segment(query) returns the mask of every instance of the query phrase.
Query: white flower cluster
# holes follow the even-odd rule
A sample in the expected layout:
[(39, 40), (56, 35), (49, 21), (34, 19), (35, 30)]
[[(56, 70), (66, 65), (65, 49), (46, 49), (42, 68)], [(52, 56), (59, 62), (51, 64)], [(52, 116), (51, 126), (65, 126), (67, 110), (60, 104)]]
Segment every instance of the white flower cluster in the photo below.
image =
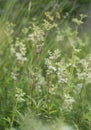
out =
[(75, 101), (73, 97), (72, 97), (68, 94), (64, 93), (64, 98), (63, 109), (67, 111), (70, 111), (72, 108), (72, 106)]
[(25, 95), (25, 94), (21, 88), (16, 88), (16, 94), (15, 95), (17, 103), (21, 103), (25, 101), (24, 97)]
[(45, 20), (44, 21), (44, 28), (49, 31), (50, 30), (53, 28), (56, 28), (57, 26), (57, 24), (55, 23), (51, 24), (49, 21)]
[(33, 86), (34, 84), (35, 89), (39, 92), (41, 92), (42, 85), (43, 87), (46, 83), (45, 80), (46, 79), (42, 76), (41, 71), (37, 70), (37, 69), (36, 67), (36, 71), (31, 73), (31, 82)]
[(55, 53), (51, 53), (50, 51), (48, 51), (49, 55), (49, 57), (45, 59), (45, 64), (46, 64), (48, 69), (47, 70), (47, 74), (56, 74), (58, 81), (58, 83), (67, 83), (67, 77), (66, 66), (64, 62), (63, 61), (62, 59), (60, 62), (60, 58), (61, 54), (59, 50), (58, 49), (53, 52)]
[(10, 23), (7, 22), (5, 26), (5, 31), (4, 31), (7, 36), (9, 36), (13, 34), (14, 30), (13, 31), (14, 24)]
[(20, 63), (23, 64), (26, 60), (27, 62), (26, 53), (26, 47), (24, 43), (23, 44), (23, 40), (22, 42), (20, 41), (18, 40), (20, 39), (17, 39), (15, 45), (11, 45), (11, 53), (14, 57), (15, 55), (16, 60)]
[(50, 12), (45, 12), (46, 19), (43, 20), (43, 23), (44, 29), (48, 31), (52, 29), (52, 28), (56, 28), (57, 26), (57, 25), (54, 20), (54, 16), (52, 16)]
[(17, 73), (13, 71), (12, 73), (11, 71), (11, 76), (13, 80), (17, 80), (18, 74), (19, 73)]
[[(2, 31), (2, 37), (0, 37), (0, 39), (2, 39), (7, 41), (7, 43), (12, 43), (13, 39), (12, 35), (14, 32), (14, 27), (15, 25), (11, 23), (7, 22), (4, 24), (4, 27)], [(4, 38), (5, 39), (3, 39), (3, 38)]]
[(47, 68), (47, 73), (50, 74), (51, 74), (57, 71), (57, 65), (56, 67), (57, 60), (61, 55), (59, 50), (58, 49), (53, 52), (55, 53), (53, 53), (50, 51), (48, 51), (49, 57), (45, 59), (45, 65), (46, 63), (48, 70)]
[(44, 41), (44, 31), (38, 26), (34, 24), (33, 25), (32, 30), (33, 28), (33, 33), (31, 34), (29, 34), (29, 40), (30, 40), (35, 44), (36, 44), (41, 41)]
[(43, 30), (44, 29), (42, 29), (38, 26), (34, 24), (33, 23), (32, 32), (32, 33), (28, 35), (28, 38), (30, 42), (31, 40), (33, 47), (35, 47), (37, 55), (39, 53), (40, 53), (44, 45), (45, 38), (45, 34)]
[(77, 74), (78, 75), (78, 79), (83, 80), (81, 81), (85, 81), (86, 84), (91, 83), (91, 55), (90, 55), (85, 59), (80, 60), (80, 63), (82, 66), (83, 71), (80, 70)]
[(58, 68), (57, 77), (58, 75), (58, 82), (61, 83), (67, 83), (68, 79), (67, 74), (65, 63), (62, 61), (57, 64)]

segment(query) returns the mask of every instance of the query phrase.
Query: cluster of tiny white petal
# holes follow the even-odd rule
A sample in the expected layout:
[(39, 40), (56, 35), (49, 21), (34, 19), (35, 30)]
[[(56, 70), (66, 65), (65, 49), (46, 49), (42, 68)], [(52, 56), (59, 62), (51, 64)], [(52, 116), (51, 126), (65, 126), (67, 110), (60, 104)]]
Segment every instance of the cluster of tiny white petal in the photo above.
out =
[(58, 64), (57, 62), (58, 70), (57, 74), (58, 78), (58, 82), (61, 83), (67, 83), (68, 80), (67, 75), (66, 66), (64, 62), (65, 61), (60, 61)]
[(64, 93), (64, 98), (63, 109), (67, 111), (70, 111), (72, 108), (72, 106), (75, 101), (73, 97), (72, 97), (68, 94)]
[(20, 39), (17, 39), (15, 45), (11, 45), (11, 53), (14, 57), (15, 55), (16, 60), (21, 64), (22, 64), (27, 60), (26, 55), (26, 47), (24, 43), (20, 41), (18, 40)]
[(87, 83), (91, 83), (91, 55), (90, 55), (85, 59), (80, 60), (80, 63), (82, 66), (83, 71), (81, 73), (81, 69), (79, 72), (78, 70), (77, 76), (78, 74), (78, 79), (82, 80), (80, 81), (85, 81), (85, 83), (89, 84)]
[(44, 41), (44, 31), (40, 29), (40, 27), (34, 24), (33, 25), (32, 30), (33, 28), (33, 33), (31, 34), (29, 34), (29, 38), (34, 44), (38, 44), (38, 42), (43, 41)]
[(55, 53), (53, 53), (50, 51), (48, 51), (49, 57), (45, 59), (45, 65), (46, 63), (48, 70), (47, 68), (47, 73), (50, 74), (51, 74), (57, 71), (57, 65), (56, 67), (57, 60), (61, 55), (59, 50), (58, 49), (53, 52)]
[(33, 25), (31, 34), (28, 35), (28, 40), (32, 42), (32, 46), (36, 49), (36, 54), (39, 54), (41, 51), (45, 43), (44, 40), (45, 42), (45, 34), (43, 30), (44, 29), (42, 29), (38, 26), (34, 24)]
[(31, 80), (30, 78), (31, 83), (35, 88), (38, 92), (42, 92), (41, 91), (42, 86), (45, 86), (46, 82), (45, 83), (45, 79), (42, 75), (40, 70), (37, 70), (37, 68), (35, 68), (34, 72), (31, 73)]
[(25, 95), (25, 94), (22, 89), (18, 88), (16, 88), (16, 94), (15, 95), (17, 103), (21, 103), (25, 101), (24, 97)]
[(64, 62), (61, 60), (60, 62), (60, 57), (61, 55), (59, 50), (58, 49), (53, 52), (55, 53), (51, 53), (50, 51), (48, 51), (49, 57), (45, 59), (45, 64), (46, 64), (48, 69), (47, 70), (47, 74), (53, 74), (53, 73), (57, 75), (58, 83), (67, 83), (67, 77), (66, 66)]

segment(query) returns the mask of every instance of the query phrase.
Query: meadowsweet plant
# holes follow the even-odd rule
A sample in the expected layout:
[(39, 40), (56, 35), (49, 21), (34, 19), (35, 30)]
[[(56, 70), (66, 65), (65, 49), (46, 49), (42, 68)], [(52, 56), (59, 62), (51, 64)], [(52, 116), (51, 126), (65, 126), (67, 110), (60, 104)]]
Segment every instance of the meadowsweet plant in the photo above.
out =
[(17, 62), (20, 62), (18, 63), (22, 64), (27, 60), (26, 55), (26, 47), (24, 43), (22, 42), (24, 41), (19, 41), (19, 39), (17, 37), (15, 45), (11, 45), (11, 55), (15, 57)]
[(20, 103), (25, 101), (24, 97), (25, 93), (21, 90), (23, 89), (17, 88), (16, 89), (16, 94), (15, 95), (17, 103)]
[[(91, 125), (91, 94), (90, 96), (91, 91), (90, 87), (91, 83), (90, 78), (91, 80), (91, 55), (89, 51), (85, 52), (90, 44), (89, 38), (84, 40), (83, 38), (79, 36), (79, 26), (84, 23), (82, 22), (86, 16), (81, 14), (80, 19), (74, 18), (72, 20), (76, 28), (73, 28), (66, 24), (62, 25), (61, 22), (60, 15), (58, 12), (54, 15), (47, 11), (44, 16), (44, 19), (39, 22), (37, 19), (31, 21), (26, 25), (22, 25), (21, 30), (20, 28), (20, 33), (16, 35), (16, 30), (14, 25), (8, 22), (2, 29), (2, 33), (0, 30), (0, 34), (4, 34), (0, 41), (3, 42), (0, 47), (0, 68), (1, 72), (0, 83), (0, 99), (1, 97), (0, 106), (0, 124), (1, 128), (12, 129), (10, 130), (19, 128), (23, 130), (30, 129), (28, 130), (35, 129), (35, 130), (42, 129), (49, 129), (49, 130), (53, 129), (68, 130), (72, 128), (65, 126), (55, 127), (58, 121), (64, 122), (71, 125), (76, 130), (90, 130)], [(40, 121), (37, 127), (37, 120), (41, 120)], [(45, 123), (44, 128), (42, 123)], [(50, 123), (51, 127), (48, 127)], [(5, 38), (8, 39), (6, 42)]]

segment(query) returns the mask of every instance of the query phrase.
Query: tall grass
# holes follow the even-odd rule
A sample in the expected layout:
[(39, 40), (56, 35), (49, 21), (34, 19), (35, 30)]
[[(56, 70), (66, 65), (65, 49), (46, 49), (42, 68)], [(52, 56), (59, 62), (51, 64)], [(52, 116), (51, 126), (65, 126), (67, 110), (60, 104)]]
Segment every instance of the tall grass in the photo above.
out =
[[(61, 130), (71, 129), (70, 127), (59, 124), (62, 122), (67, 123), (77, 130), (90, 130), (91, 118), (91, 98), (90, 94), (91, 76), (91, 62), (90, 43), (89, 37), (84, 36), (84, 38), (80, 37), (79, 32), (79, 27), (83, 22), (86, 16), (81, 14), (78, 19), (74, 17), (71, 22), (74, 26), (74, 28), (70, 27), (65, 20), (61, 17), (59, 12), (55, 12), (53, 16), (52, 11), (46, 11), (41, 20), (33, 16), (29, 22), (29, 14), (23, 13), (25, 11), (21, 8), (25, 6), (23, 4), (20, 9), (21, 14), (17, 11), (14, 12), (14, 17), (12, 17), (12, 13), (17, 3), (17, 1), (11, 1), (11, 3), (7, 3), (5, 8), (7, 12), (0, 18), (0, 27), (1, 25), (0, 34), (0, 95), (0, 128), (5, 130), (10, 129), (30, 130), (35, 129), (63, 129)], [(20, 19), (16, 18), (20, 16)], [(23, 21), (20, 21), (21, 17)]]

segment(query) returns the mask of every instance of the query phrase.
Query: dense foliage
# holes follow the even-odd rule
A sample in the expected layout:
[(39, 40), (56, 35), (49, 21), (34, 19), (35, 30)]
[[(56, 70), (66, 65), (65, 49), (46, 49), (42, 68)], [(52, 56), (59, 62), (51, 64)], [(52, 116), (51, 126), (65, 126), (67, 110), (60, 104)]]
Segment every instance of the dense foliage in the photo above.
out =
[[(81, 130), (91, 130), (91, 87), (91, 54), (90, 50), (91, 48), (90, 37), (87, 35), (82, 36), (79, 32), (79, 27), (84, 24), (84, 22), (88, 15), (79, 14), (79, 18), (70, 18), (70, 25), (67, 19), (68, 15), (64, 13), (61, 15), (59, 10), (54, 9), (54, 6), (47, 1), (37, 0), (39, 1), (32, 3), (37, 6), (38, 2), (40, 3), (40, 9), (38, 13), (39, 6), (35, 10), (32, 6), (30, 1), (25, 1), (22, 5), (18, 2), (23, 2), (23, 0), (15, 1), (8, 2), (1, 7), (8, 12), (1, 15), (0, 20), (0, 77), (0, 129), (5, 130), (32, 130), (47, 129), (49, 130), (54, 129), (58, 130), (60, 129), (64, 130), (68, 129)], [(62, 123), (67, 123), (72, 127), (64, 126), (63, 127)], [(19, 11), (15, 11), (13, 15), (11, 11), (17, 10), (19, 7)], [(58, 7), (62, 10), (66, 10), (62, 7)], [(47, 5), (52, 5), (44, 7), (42, 4)], [(41, 15), (37, 15), (41, 13)]]

